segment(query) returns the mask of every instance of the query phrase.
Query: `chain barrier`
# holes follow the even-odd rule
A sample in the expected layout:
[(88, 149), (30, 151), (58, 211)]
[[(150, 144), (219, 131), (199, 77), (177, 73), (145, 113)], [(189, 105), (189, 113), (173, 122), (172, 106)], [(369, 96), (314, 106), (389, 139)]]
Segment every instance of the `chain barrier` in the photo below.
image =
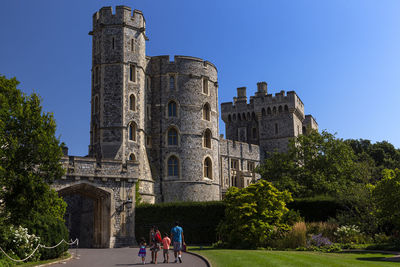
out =
[[(38, 244), (34, 250), (30, 255), (23, 259), (19, 260), (20, 259), (15, 259), (11, 257), (0, 247), (0, 251), (4, 253), (6, 257), (15, 262), (23, 262), (27, 260), (33, 256), (39, 248), (50, 249), (56, 248), (64, 242), (66, 244), (70, 246), (76, 244), (76, 249), (78, 248), (79, 244), (79, 239), (77, 238), (76, 237), (75, 241), (70, 240), (70, 242), (68, 242), (63, 239), (56, 245), (54, 246), (48, 247), (44, 245), (40, 244)], [(77, 251), (76, 252), (77, 254)]]

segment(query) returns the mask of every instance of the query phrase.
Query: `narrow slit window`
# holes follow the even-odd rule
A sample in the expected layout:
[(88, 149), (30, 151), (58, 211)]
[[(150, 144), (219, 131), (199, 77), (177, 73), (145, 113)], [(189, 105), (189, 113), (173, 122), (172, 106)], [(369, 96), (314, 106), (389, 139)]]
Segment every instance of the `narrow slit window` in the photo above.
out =
[(172, 75), (170, 75), (169, 80), (169, 86), (170, 90), (174, 90), (175, 88), (175, 77)]
[(208, 95), (209, 92), (208, 87), (208, 80), (207, 78), (203, 78), (203, 93)]
[(135, 65), (130, 65), (129, 79), (131, 82), (135, 82), (136, 80), (136, 70)]

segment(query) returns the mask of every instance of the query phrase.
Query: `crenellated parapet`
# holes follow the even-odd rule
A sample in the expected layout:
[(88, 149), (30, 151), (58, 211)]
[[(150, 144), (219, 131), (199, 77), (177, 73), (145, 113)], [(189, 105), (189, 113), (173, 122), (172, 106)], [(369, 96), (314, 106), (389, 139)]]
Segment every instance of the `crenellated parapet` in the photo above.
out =
[(237, 97), (234, 97), (234, 102), (226, 102), (221, 104), (221, 112), (222, 120), (226, 123), (234, 121), (247, 120), (251, 119), (255, 114), (259, 117), (264, 116), (274, 116), (286, 112), (295, 113), (302, 120), (304, 120), (304, 105), (299, 96), (293, 91), (286, 92), (282, 90), (274, 95), (267, 93), (267, 82), (261, 82), (257, 84), (258, 90), (255, 95), (250, 97), (250, 103), (247, 102), (246, 87), (237, 88)]
[(132, 11), (131, 7), (123, 6), (117, 6), (114, 14), (113, 8), (110, 6), (108, 7), (104, 7), (100, 9), (100, 11), (95, 12), (93, 16), (93, 28), (116, 25), (114, 26), (122, 26), (131, 27), (136, 29), (140, 29), (141, 32), (145, 33), (145, 20), (142, 12), (136, 9)]

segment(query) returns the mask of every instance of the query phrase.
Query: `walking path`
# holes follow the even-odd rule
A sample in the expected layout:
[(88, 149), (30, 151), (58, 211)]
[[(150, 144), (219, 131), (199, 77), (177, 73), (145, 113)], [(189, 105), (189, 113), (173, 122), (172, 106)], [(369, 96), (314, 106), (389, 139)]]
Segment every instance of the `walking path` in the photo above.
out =
[[(69, 250), (73, 257), (73, 258), (67, 261), (52, 265), (52, 267), (87, 267), (100, 267), (123, 266), (133, 266), (142, 265), (141, 260), (137, 255), (138, 255), (139, 248), (119, 248), (115, 249), (77, 249), (78, 259), (76, 257), (76, 249)], [(162, 263), (163, 259), (162, 251), (158, 252), (158, 263), (156, 266), (162, 267), (168, 266), (170, 267), (176, 265), (180, 267), (206, 267), (207, 265), (203, 259), (195, 255), (187, 253), (183, 253), (182, 257), (183, 263), (173, 263), (174, 259), (173, 251), (171, 249), (169, 252), (170, 259), (170, 263)], [(151, 252), (147, 248), (146, 265), (154, 266), (155, 265), (150, 263), (151, 259)]]

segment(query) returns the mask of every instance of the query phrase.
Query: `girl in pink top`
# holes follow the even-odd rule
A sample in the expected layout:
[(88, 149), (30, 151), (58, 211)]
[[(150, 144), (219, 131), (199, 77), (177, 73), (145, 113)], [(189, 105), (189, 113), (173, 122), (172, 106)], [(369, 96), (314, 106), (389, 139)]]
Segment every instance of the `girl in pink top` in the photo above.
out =
[(168, 263), (169, 259), (169, 254), (168, 254), (170, 243), (171, 245), (171, 242), (170, 237), (169, 239), (167, 232), (166, 234), (165, 232), (164, 237), (162, 241), (163, 247), (163, 255), (164, 259), (163, 263)]

